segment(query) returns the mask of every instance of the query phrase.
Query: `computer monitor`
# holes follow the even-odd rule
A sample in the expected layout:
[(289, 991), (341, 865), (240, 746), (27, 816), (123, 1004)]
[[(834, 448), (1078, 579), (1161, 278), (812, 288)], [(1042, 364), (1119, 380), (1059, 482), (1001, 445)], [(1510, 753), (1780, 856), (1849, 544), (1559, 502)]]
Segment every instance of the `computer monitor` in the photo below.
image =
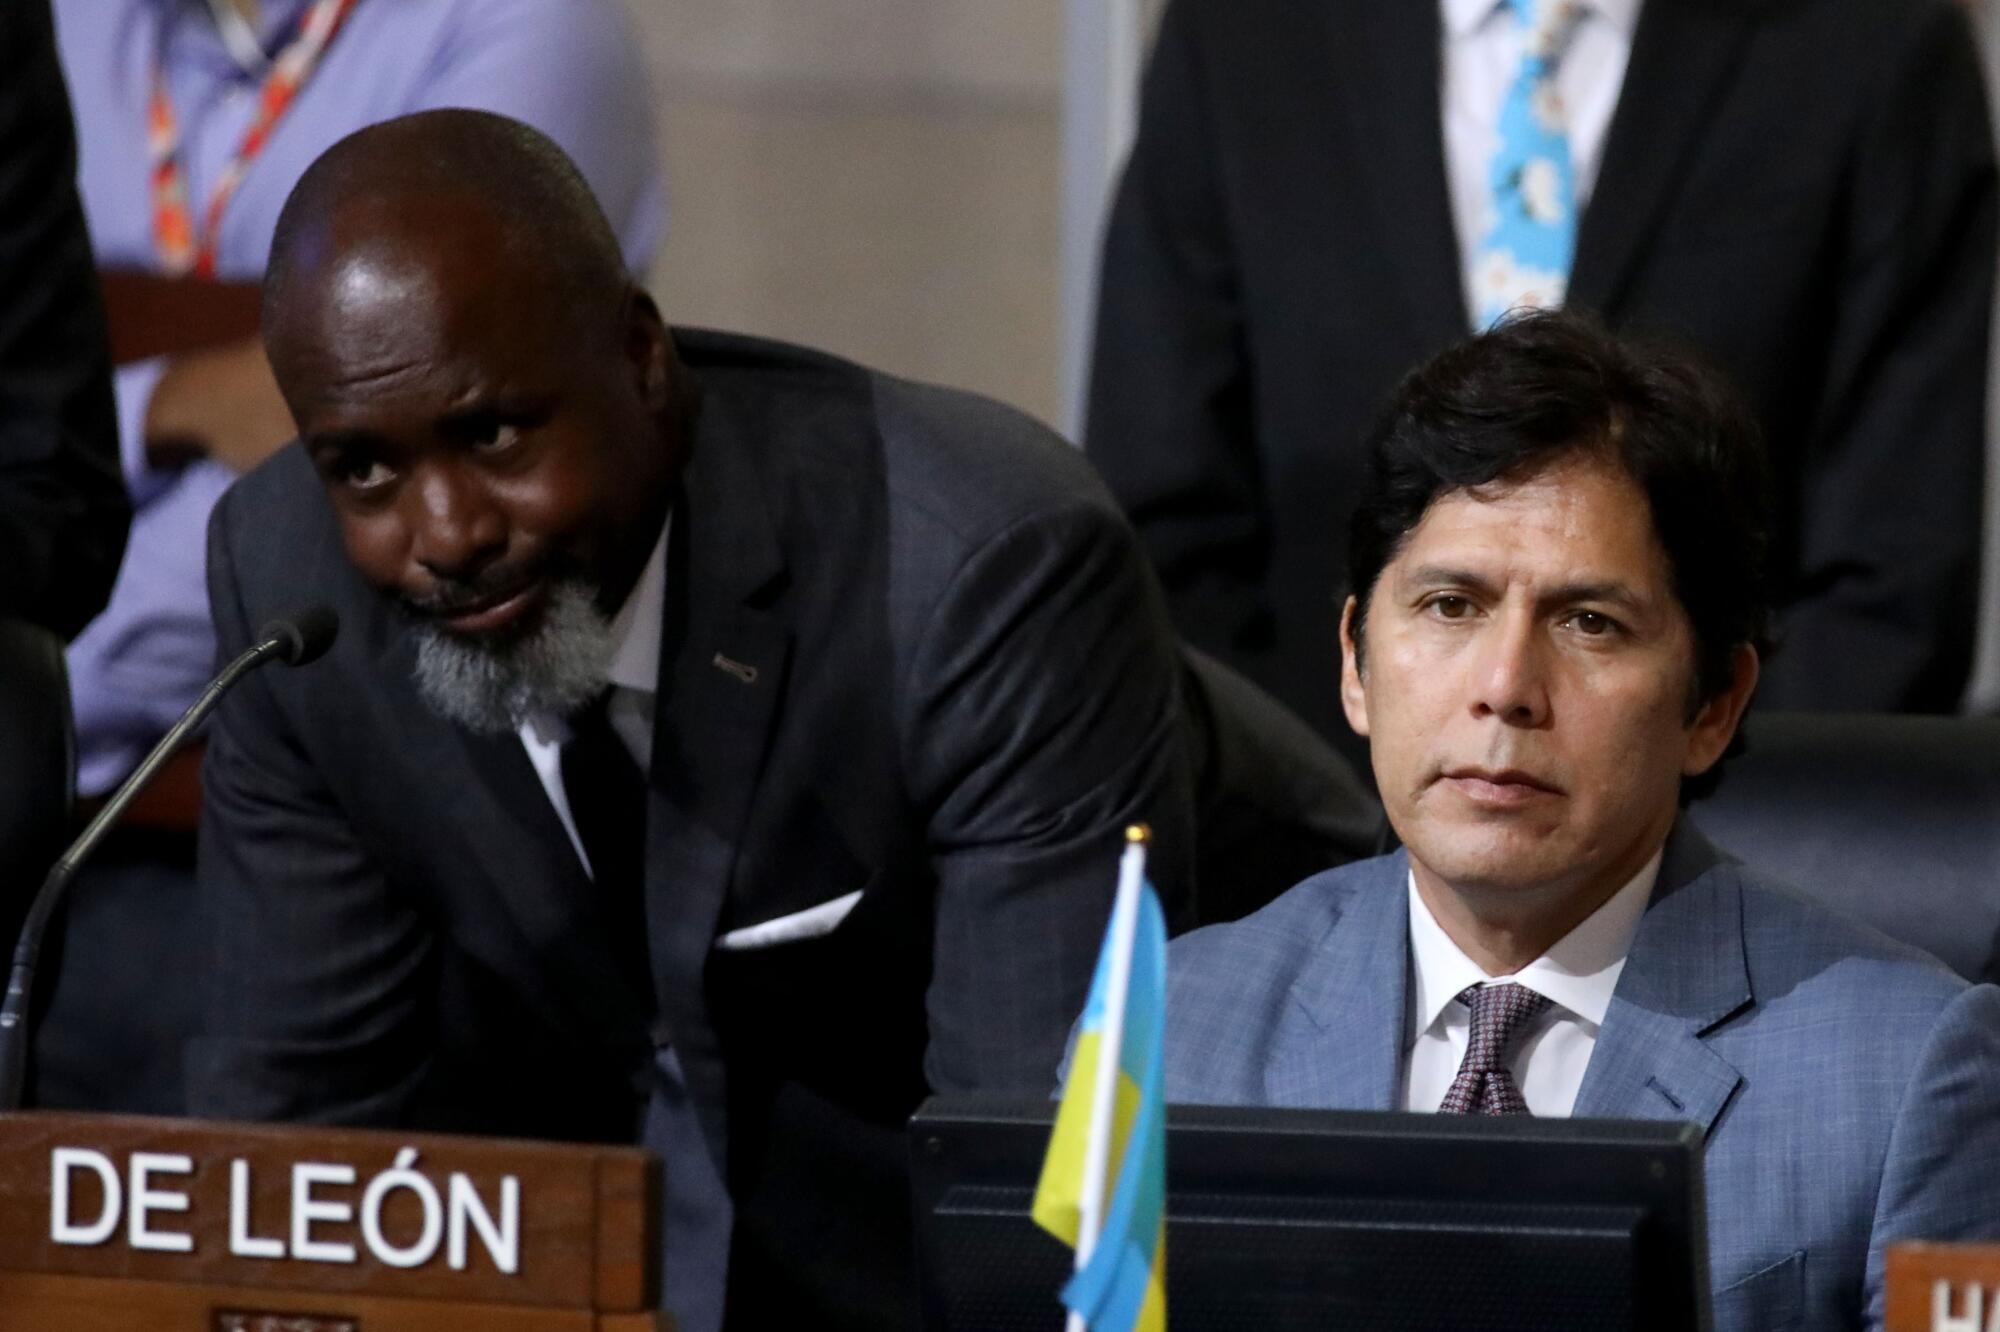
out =
[[(1292, 1329), (1401, 1332), (1628, 1332), (1710, 1328), (1699, 1129), (1691, 1125), (1650, 1122), (1172, 1106), (1167, 1121), (1167, 1309), (1172, 1332), (1288, 1332)], [(1054, 1332), (1063, 1317), (1056, 1297), (1072, 1266), (1072, 1253), (1030, 1220), (1030, 1207), (1055, 1109), (1047, 1099), (979, 1095), (931, 1098), (910, 1123), (914, 1194), (926, 1328), (931, 1332)]]

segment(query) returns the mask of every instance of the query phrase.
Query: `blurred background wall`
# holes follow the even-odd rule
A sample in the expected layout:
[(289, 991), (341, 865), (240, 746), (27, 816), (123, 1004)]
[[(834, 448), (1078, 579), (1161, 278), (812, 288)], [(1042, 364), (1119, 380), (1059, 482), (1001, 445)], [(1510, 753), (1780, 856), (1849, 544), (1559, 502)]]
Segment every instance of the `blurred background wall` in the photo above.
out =
[(669, 179), (670, 239), (652, 282), (670, 321), (723, 326), (809, 342), (903, 374), (979, 389), (1053, 422), (1057, 419), (1063, 0), (628, 0), (661, 96), (662, 141)]

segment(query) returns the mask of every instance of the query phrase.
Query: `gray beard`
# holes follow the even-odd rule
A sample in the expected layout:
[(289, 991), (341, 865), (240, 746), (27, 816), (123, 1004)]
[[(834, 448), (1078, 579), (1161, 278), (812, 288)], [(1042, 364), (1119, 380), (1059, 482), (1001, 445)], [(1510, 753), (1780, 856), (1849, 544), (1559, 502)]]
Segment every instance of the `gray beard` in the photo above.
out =
[(539, 715), (567, 716), (581, 709), (606, 688), (613, 645), (609, 618), (596, 608), (593, 588), (571, 579), (554, 585), (539, 625), (519, 640), (498, 644), (457, 637), (430, 621), (418, 621), (415, 679), (427, 706), (445, 719), (482, 734), (503, 734), (517, 730), (528, 717)]

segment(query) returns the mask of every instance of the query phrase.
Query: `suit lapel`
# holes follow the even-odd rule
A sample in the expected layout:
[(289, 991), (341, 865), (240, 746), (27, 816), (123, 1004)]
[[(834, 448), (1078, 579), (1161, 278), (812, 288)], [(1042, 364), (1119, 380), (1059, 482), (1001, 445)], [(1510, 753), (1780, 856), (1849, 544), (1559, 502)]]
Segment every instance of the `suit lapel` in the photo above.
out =
[(1408, 989), (1409, 957), (1407, 897), (1402, 889), (1407, 873), (1407, 854), (1400, 850), (1365, 866), (1366, 879), (1348, 894), (1309, 965), (1303, 969), (1290, 995), (1304, 1020), (1288, 1024), (1293, 1036), (1278, 1049), (1267, 1070), (1266, 1092), (1273, 1105), (1382, 1110), (1399, 1108)]
[(1606, 311), (1615, 309), (1641, 255), (1679, 186), (1754, 23), (1747, 0), (1662, 0), (1642, 7), (1619, 100), (1605, 142), (1599, 176), (1581, 221), (1568, 298), (1571, 305)]
[(1653, 899), (1640, 923), (1575, 1104), (1575, 1116), (1691, 1121), (1707, 1132), (1741, 1080), (1740, 1072), (1702, 1039), (1710, 1030), (1754, 1002), (1744, 950), (1740, 883), (1718, 852), (1684, 818), (1669, 840)]
[[(479, 886), (490, 891), (503, 910), (455, 913), (466, 928), (459, 945), (492, 965), (562, 1025), (601, 1045), (634, 1028), (630, 1017), (648, 1006), (606, 963), (594, 889), (517, 734), (478, 735), (434, 715), (411, 690), (398, 742), (410, 770), (434, 779), (464, 773), (453, 785), (454, 826), (474, 831), (462, 840)], [(386, 678), (411, 679), (414, 653), (409, 634), (392, 631), (384, 636), (381, 669)]]
[(1469, 327), (1444, 157), (1440, 94), (1440, 17), (1434, 0), (1347, 0), (1327, 7), (1331, 45), (1331, 77), (1345, 104), (1340, 120), (1353, 133), (1349, 161), (1368, 164), (1365, 178), (1337, 183), (1343, 197), (1364, 196), (1376, 222), (1381, 263), (1396, 265), (1411, 302), (1407, 314), (1424, 346), (1440, 346), (1465, 336)]
[(780, 613), (785, 565), (767, 504), (767, 491), (750, 455), (748, 431), (718, 395), (703, 403), (674, 521), (648, 811), (647, 892), (656, 984), (669, 1033), (688, 1064), (698, 1062), (712, 1036), (701, 1001), (701, 981), (788, 670), (792, 636)]

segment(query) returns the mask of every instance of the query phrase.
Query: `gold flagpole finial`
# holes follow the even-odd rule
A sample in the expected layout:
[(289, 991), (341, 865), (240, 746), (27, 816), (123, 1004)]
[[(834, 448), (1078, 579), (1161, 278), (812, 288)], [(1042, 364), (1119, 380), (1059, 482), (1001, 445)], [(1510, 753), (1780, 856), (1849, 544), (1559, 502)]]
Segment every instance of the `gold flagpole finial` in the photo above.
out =
[(1135, 845), (1149, 845), (1151, 835), (1149, 826), (1141, 822), (1128, 825), (1125, 831), (1125, 839), (1128, 844)]

